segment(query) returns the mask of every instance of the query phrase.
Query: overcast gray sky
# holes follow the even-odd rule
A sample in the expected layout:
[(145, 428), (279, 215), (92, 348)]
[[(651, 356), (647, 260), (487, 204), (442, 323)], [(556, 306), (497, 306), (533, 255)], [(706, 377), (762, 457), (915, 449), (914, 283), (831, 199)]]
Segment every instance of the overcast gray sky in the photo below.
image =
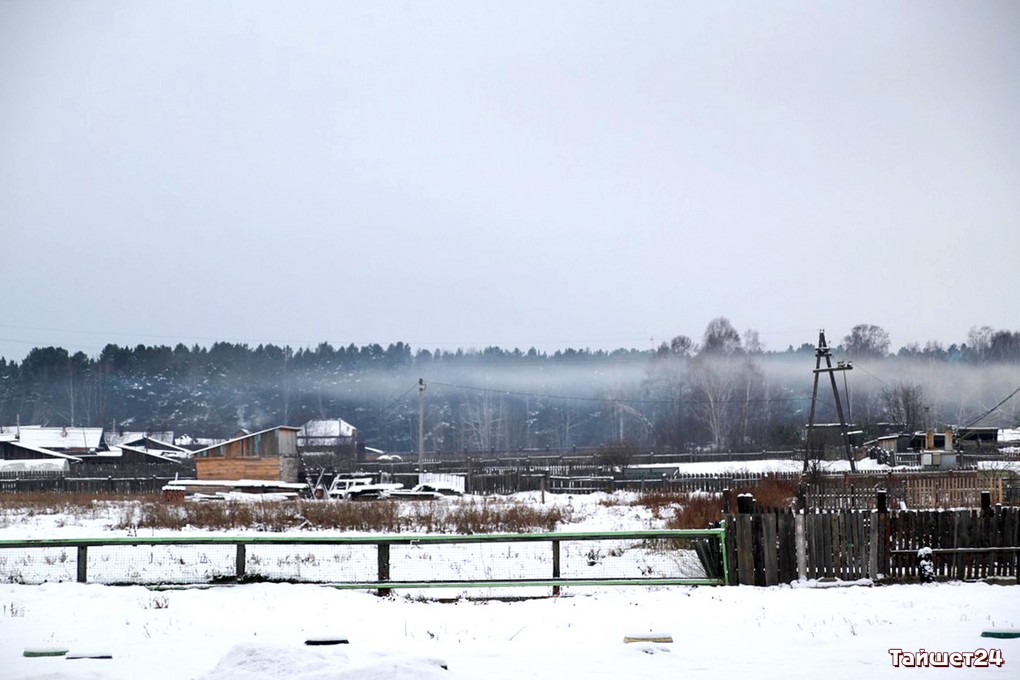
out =
[(298, 345), (407, 342), (417, 349), (497, 346), (540, 349), (651, 347), (680, 333), (699, 338), (710, 319), (725, 315), (739, 330), (756, 329), (770, 350), (815, 340), (820, 327), (835, 341), (860, 322), (889, 330), (894, 349), (913, 341), (961, 342), (975, 324), (1020, 331), (1020, 4), (1014, 1), (832, 2), (32, 2), (0, 2), (0, 307), (0, 355), (19, 360), (34, 346), (57, 345), (95, 355), (106, 344), (209, 344), (217, 340)]

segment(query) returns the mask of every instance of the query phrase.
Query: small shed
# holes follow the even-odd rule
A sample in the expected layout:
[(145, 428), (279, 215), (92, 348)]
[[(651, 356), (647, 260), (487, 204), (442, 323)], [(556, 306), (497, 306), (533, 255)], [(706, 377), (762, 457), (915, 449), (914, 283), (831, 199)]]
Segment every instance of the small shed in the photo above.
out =
[(194, 452), (197, 478), (201, 480), (239, 480), (244, 479), (298, 482), (299, 460), (297, 445), (297, 434), (300, 428), (288, 426), (279, 426), (274, 428), (237, 437)]

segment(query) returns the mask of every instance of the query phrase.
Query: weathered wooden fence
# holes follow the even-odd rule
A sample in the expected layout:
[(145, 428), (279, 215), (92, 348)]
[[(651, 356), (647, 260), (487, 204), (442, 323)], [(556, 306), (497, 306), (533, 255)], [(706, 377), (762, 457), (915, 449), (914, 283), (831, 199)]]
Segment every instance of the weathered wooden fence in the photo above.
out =
[(949, 470), (951, 471), (865, 472), (806, 476), (803, 494), (808, 508), (849, 509), (872, 508), (876, 506), (878, 492), (885, 491), (890, 507), (911, 509), (975, 507), (979, 504), (983, 492), (990, 492), (992, 504), (1011, 502), (1007, 492), (1015, 474), (1004, 470)]
[(768, 586), (800, 579), (879, 580), (917, 580), (920, 576), (918, 569), (918, 551), (922, 548), (933, 549), (934, 578), (963, 580), (995, 577), (1020, 579), (1020, 569), (1017, 562), (1020, 551), (1020, 508), (991, 506), (986, 493), (984, 508), (965, 510), (914, 510), (860, 509), (756, 512), (748, 511), (725, 516), (731, 584)]
[(154, 475), (137, 477), (107, 476), (72, 477), (61, 473), (39, 472), (18, 472), (16, 473), (0, 473), (0, 493), (83, 493), (88, 494), (107, 493), (131, 495), (136, 494), (158, 494), (164, 485), (173, 480), (174, 476)]

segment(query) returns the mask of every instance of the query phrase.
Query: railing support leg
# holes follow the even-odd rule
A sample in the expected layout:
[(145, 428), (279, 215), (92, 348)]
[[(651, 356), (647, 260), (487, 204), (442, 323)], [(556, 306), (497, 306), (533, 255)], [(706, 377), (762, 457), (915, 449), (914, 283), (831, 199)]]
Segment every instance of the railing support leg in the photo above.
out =
[[(560, 578), (560, 541), (555, 539), (551, 541), (552, 547), (552, 577), (556, 579)], [(553, 596), (560, 596), (560, 585), (553, 586), (552, 592)]]
[[(390, 580), (390, 545), (381, 543), (378, 546), (378, 582), (384, 583)], [(378, 596), (383, 597), (390, 595), (391, 590), (387, 588), (379, 588), (377, 592)]]
[(238, 543), (236, 547), (235, 570), (235, 578), (239, 580), (243, 579), (246, 573), (246, 548), (245, 544)]
[(87, 583), (87, 546), (83, 545), (79, 545), (77, 548), (77, 582), (82, 583)]

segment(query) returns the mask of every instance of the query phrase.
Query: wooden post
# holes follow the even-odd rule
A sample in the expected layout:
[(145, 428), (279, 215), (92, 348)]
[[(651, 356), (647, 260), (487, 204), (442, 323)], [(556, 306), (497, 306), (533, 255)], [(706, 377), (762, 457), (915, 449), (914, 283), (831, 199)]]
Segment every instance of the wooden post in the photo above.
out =
[(87, 583), (87, 546), (83, 545), (79, 545), (77, 548), (77, 582), (82, 583)]
[(739, 494), (737, 498), (737, 506), (738, 514), (748, 514), (754, 512), (754, 498), (752, 494)]
[(751, 514), (755, 500), (751, 494), (740, 494), (737, 498), (738, 514), (736, 518), (736, 537), (737, 543), (736, 547), (738, 576), (740, 585), (755, 585), (755, 563), (753, 534), (752, 527), (753, 519)]
[(797, 571), (795, 519), (796, 514), (790, 509), (778, 515), (778, 539), (779, 583), (790, 583), (797, 580)]
[(891, 537), (889, 517), (887, 502), (887, 493), (886, 489), (880, 489), (877, 494), (877, 512), (872, 515), (871, 544), (872, 556), (871, 560), (874, 565), (871, 578), (876, 579), (884, 576), (889, 577), (892, 572), (890, 545)]
[(795, 530), (796, 550), (797, 572), (798, 580), (804, 581), (807, 577), (807, 555), (805, 535), (805, 516), (802, 512), (795, 515)]
[(763, 515), (762, 522), (763, 533), (762, 537), (764, 581), (766, 587), (778, 584), (778, 570), (779, 570), (777, 549), (778, 545), (777, 538), (777, 516), (773, 511)]
[[(380, 543), (377, 545), (378, 571), (378, 582), (384, 583), (390, 580), (390, 544)], [(378, 596), (382, 597), (390, 595), (391, 590), (387, 588), (379, 588), (377, 592)]]
[(725, 572), (728, 576), (727, 585), (739, 585), (736, 548), (736, 530), (737, 524), (735, 516), (726, 512), (723, 516), (725, 528), (724, 538), (727, 563), (725, 567)]
[(239, 543), (236, 545), (235, 568), (235, 577), (238, 581), (244, 578), (246, 571), (246, 547), (244, 543)]

